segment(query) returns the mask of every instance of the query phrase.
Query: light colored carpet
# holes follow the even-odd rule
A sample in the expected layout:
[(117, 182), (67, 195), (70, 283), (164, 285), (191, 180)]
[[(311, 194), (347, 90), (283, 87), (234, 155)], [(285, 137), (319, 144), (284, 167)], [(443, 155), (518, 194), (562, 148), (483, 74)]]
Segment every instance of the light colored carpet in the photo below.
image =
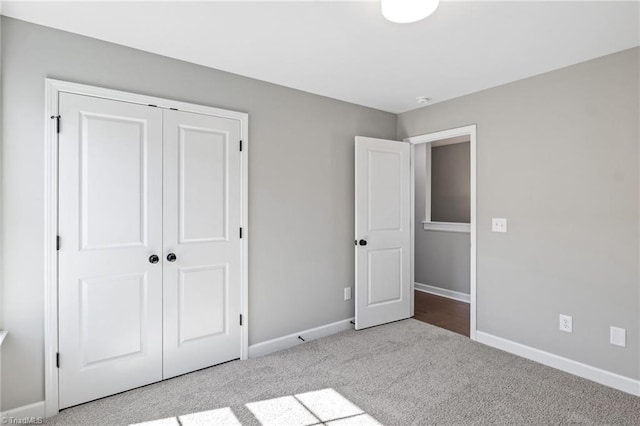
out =
[(640, 398), (582, 379), (471, 341), (463, 336), (411, 319), (361, 331), (348, 331), (256, 359), (228, 363), (68, 409), (47, 420), (46, 424), (110, 425), (134, 423), (229, 407), (243, 425), (260, 424), (245, 404), (329, 388), (333, 389), (384, 425), (463, 424), (625, 424), (640, 424)]

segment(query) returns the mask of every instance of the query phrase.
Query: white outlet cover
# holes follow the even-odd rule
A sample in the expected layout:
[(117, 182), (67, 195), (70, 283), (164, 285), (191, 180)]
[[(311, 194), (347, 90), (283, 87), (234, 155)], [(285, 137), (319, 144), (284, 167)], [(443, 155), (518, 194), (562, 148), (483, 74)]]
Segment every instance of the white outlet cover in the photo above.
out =
[(610, 344), (623, 347), (626, 347), (626, 329), (611, 326), (610, 329)]
[(562, 313), (559, 317), (559, 328), (560, 330), (565, 332), (572, 333), (572, 317), (567, 315), (562, 315)]
[(492, 232), (501, 232), (506, 233), (507, 231), (507, 219), (505, 218), (492, 218)]
[(352, 296), (351, 289), (351, 287), (347, 287), (345, 288), (344, 289), (344, 300), (351, 300)]

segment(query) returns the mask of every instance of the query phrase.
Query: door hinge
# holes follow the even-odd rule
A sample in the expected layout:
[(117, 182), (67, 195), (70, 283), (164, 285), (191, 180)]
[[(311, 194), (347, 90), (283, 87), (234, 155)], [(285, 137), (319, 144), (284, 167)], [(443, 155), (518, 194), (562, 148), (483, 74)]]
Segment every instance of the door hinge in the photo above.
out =
[(60, 355), (57, 351), (56, 356), (56, 368), (60, 368)]
[(60, 244), (61, 240), (60, 236), (56, 236), (56, 250), (60, 251)]
[(157, 105), (152, 104), (148, 104), (149, 107), (156, 107), (157, 109)]
[(239, 151), (242, 152), (243, 150), (243, 142), (241, 139), (239, 142)]
[(243, 228), (240, 228), (239, 231), (239, 236), (241, 240), (243, 237)]
[(56, 133), (60, 134), (60, 122), (61, 116), (59, 115), (55, 116), (51, 116), (51, 119), (55, 119), (56, 121)]
[(242, 326), (243, 324), (243, 317), (241, 313), (239, 317), (239, 325)]

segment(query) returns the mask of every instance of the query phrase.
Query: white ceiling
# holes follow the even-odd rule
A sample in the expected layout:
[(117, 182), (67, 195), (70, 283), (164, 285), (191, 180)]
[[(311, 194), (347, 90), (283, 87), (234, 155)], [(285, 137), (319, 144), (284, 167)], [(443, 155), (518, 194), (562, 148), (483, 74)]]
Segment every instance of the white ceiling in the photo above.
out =
[(2, 11), (4, 15), (239, 74), (326, 96), (397, 113), (417, 108), (416, 96), (429, 96), (435, 103), (640, 45), (640, 5), (637, 1), (619, 2), (516, 2), (443, 2), (432, 16), (415, 24), (393, 24), (382, 18), (377, 1), (201, 2), (19, 2), (3, 1)]

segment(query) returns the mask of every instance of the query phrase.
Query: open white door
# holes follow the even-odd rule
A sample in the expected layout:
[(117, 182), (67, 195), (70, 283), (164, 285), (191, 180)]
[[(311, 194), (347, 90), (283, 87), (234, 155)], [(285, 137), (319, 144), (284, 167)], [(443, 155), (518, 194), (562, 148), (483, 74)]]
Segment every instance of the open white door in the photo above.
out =
[(410, 192), (411, 188), (410, 173), (410, 144), (395, 141), (362, 137), (355, 137), (355, 231), (356, 244), (355, 329), (361, 329), (411, 317), (411, 296), (410, 292), (411, 260)]

